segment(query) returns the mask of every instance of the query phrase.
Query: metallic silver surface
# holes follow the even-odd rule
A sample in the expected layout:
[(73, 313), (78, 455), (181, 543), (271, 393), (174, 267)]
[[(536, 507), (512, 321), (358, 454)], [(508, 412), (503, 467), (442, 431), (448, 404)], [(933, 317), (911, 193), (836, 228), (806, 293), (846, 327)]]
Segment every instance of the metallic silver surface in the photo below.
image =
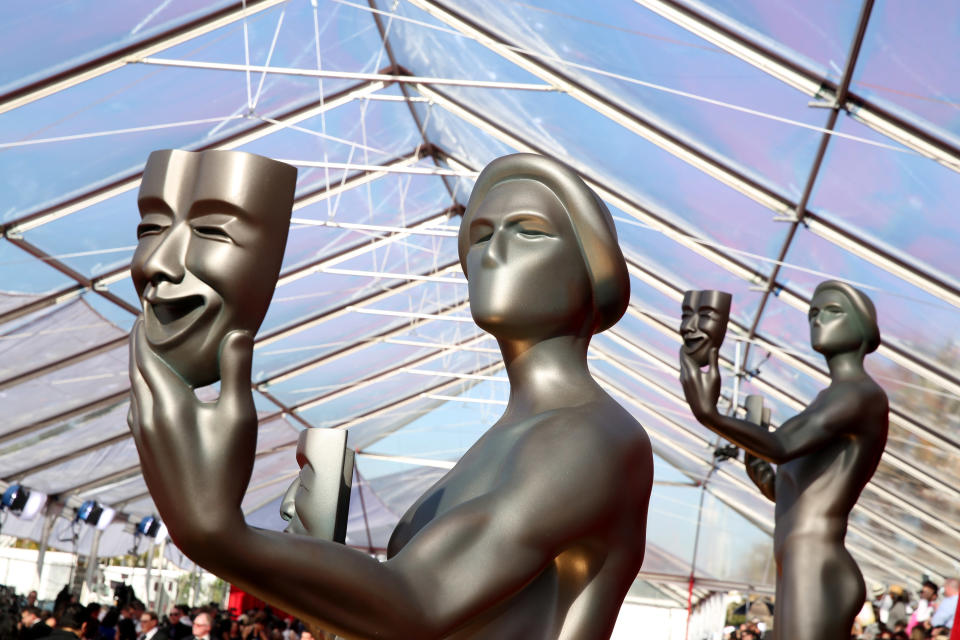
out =
[(728, 293), (714, 290), (689, 290), (684, 293), (680, 332), (683, 339), (683, 352), (688, 355), (700, 366), (707, 366), (710, 348), (714, 347), (718, 349), (722, 346), (728, 323), (732, 296)]
[[(880, 336), (873, 304), (866, 295), (844, 282), (828, 281), (819, 284), (810, 303), (809, 324), (812, 347), (825, 357), (830, 373), (830, 383), (802, 413), (782, 423), (773, 433), (763, 423), (762, 401), (749, 400), (747, 421), (720, 414), (715, 406), (720, 392), (717, 345), (710, 347), (706, 371), (681, 348), (681, 383), (693, 414), (701, 423), (746, 450), (751, 455), (777, 465), (777, 470), (747, 458), (748, 472), (768, 497), (776, 498), (774, 548), (778, 570), (774, 628), (775, 640), (837, 640), (848, 638), (855, 617), (865, 599), (865, 586), (859, 568), (844, 546), (848, 517), (862, 490), (875, 471), (886, 444), (888, 425), (888, 404), (885, 392), (864, 370), (863, 357), (879, 347)], [(774, 489), (768, 487), (775, 472)]]
[(291, 484), (281, 501), (281, 517), (290, 522), (284, 531), (341, 543), (345, 541), (355, 457), (354, 451), (346, 447), (348, 433), (344, 430), (314, 428), (301, 431), (298, 440), (296, 456), (301, 472)]
[(162, 150), (151, 153), (145, 168), (138, 196), (141, 221), (137, 231), (138, 245), (131, 264), (131, 275), (143, 306), (143, 329), (150, 346), (193, 387), (209, 385), (218, 379), (217, 352), (226, 334), (236, 329), (255, 334), (265, 316), (279, 274), (291, 216), (297, 172), (294, 167), (261, 156), (237, 151), (203, 151)]
[(256, 434), (256, 414), (250, 392), (251, 334), (237, 330), (223, 337), (220, 358), (223, 382), (217, 403), (199, 403), (190, 387), (166, 365), (149, 340), (142, 321), (135, 326), (131, 342), (132, 405), (129, 420), (143, 464), (143, 472), (158, 509), (177, 545), (198, 563), (235, 584), (319, 626), (348, 638), (448, 638), (601, 639), (609, 636), (621, 604), (642, 563), (653, 468), (651, 445), (643, 428), (597, 384), (588, 370), (586, 352), (592, 334), (617, 322), (629, 299), (629, 282), (611, 218), (604, 205), (572, 170), (553, 160), (525, 153), (497, 159), (481, 173), (461, 224), (459, 247), (475, 321), (498, 340), (512, 389), (504, 414), (449, 472), (432, 487), (403, 515), (390, 540), (387, 561), (323, 540), (247, 527), (240, 506), (252, 468)]

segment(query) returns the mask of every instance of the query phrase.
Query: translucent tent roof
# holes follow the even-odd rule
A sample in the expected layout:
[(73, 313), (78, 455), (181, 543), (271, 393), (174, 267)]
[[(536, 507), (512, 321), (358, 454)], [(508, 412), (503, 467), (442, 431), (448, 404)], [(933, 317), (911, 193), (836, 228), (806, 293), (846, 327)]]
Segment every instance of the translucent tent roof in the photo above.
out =
[[(773, 509), (751, 485), (739, 461), (713, 462), (718, 440), (691, 418), (677, 381), (679, 299), (686, 288), (716, 288), (734, 293), (731, 325), (721, 357), (726, 404), (755, 392), (766, 396), (777, 425), (810, 401), (827, 380), (825, 366), (808, 345), (804, 314), (813, 288), (824, 278), (842, 278), (864, 289), (877, 305), (885, 344), (867, 363), (891, 398), (890, 435), (882, 463), (851, 517), (847, 544), (869, 580), (908, 583), (960, 573), (960, 266), (960, 227), (952, 210), (960, 195), (960, 70), (955, 63), (960, 6), (938, 0), (924, 12), (887, 0), (866, 3), (661, 0), (580, 3), (569, 0), (394, 0), (103, 1), (75, 0), (45, 5), (19, 3), (0, 8), (0, 34), (9, 52), (0, 62), (0, 283), (0, 483), (20, 482), (68, 501), (97, 498), (131, 521), (154, 512), (125, 423), (128, 391), (126, 337), (139, 309), (127, 268), (136, 240), (136, 187), (148, 153), (156, 148), (240, 149), (288, 161), (300, 167), (296, 208), (283, 273), (255, 352), (254, 394), (261, 417), (259, 451), (244, 510), (260, 526), (279, 528), (278, 499), (298, 469), (292, 450), (302, 428), (345, 428), (359, 457), (348, 542), (381, 550), (400, 513), (495, 421), (508, 393), (496, 343), (473, 325), (456, 254), (456, 227), (477, 171), (498, 155), (519, 151), (547, 153), (577, 168), (613, 211), (631, 275), (631, 306), (619, 325), (594, 340), (590, 356), (595, 376), (644, 424), (655, 446), (656, 469), (644, 576), (667, 601), (686, 603), (686, 587), (675, 583), (694, 567), (699, 583), (770, 589)], [(3, 532), (38, 538), (41, 524), (8, 518)], [(101, 553), (123, 553), (130, 539), (120, 526), (101, 545)], [(72, 541), (54, 535), (50, 543), (71, 548)]]

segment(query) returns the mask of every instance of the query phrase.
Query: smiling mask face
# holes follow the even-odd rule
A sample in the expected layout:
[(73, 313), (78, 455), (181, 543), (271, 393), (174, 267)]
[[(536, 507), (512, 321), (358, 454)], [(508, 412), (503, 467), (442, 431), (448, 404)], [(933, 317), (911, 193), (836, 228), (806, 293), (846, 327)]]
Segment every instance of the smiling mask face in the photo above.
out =
[(706, 366), (709, 361), (709, 352), (712, 347), (719, 349), (722, 344), (727, 327), (732, 296), (728, 293), (712, 290), (691, 290), (685, 292), (682, 304), (682, 317), (680, 332), (683, 339), (683, 351), (700, 366)]
[(218, 352), (222, 339), (232, 330), (245, 330), (255, 335), (264, 318), (277, 281), (285, 247), (296, 182), (296, 168), (245, 152), (225, 151), (194, 152), (167, 150), (152, 153), (145, 168), (138, 199), (141, 221), (138, 230), (138, 246), (131, 265), (131, 275), (143, 306), (144, 329), (149, 344), (183, 379), (196, 388), (219, 380)]

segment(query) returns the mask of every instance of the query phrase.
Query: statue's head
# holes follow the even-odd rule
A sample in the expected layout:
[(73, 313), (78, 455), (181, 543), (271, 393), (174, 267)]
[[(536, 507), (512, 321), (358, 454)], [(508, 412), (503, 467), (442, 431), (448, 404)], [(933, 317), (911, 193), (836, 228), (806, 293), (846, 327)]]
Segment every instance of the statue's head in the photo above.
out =
[(689, 290), (684, 293), (680, 331), (683, 341), (682, 350), (701, 367), (708, 365), (710, 348), (720, 348), (724, 339), (728, 323), (732, 297), (729, 293), (713, 290)]
[(573, 332), (588, 335), (607, 329), (620, 319), (629, 301), (629, 276), (618, 242), (613, 220), (605, 205), (571, 168), (551, 158), (525, 153), (501, 157), (488, 164), (478, 178), (461, 223), (458, 246), (461, 265), (469, 283), (471, 311), (477, 324), (500, 338), (524, 338)]
[(131, 264), (131, 276), (143, 306), (143, 325), (149, 345), (186, 381), (194, 387), (210, 384), (219, 379), (218, 351), (222, 340), (232, 330), (245, 330), (254, 335), (263, 321), (276, 284), (284, 254), (296, 183), (295, 167), (246, 152), (164, 150), (152, 152), (145, 167), (138, 198), (141, 221), (137, 231), (138, 245)]
[(867, 295), (847, 283), (835, 280), (828, 280), (819, 284), (815, 290), (811, 301), (809, 313), (811, 344), (814, 350), (826, 356), (859, 350), (863, 354), (869, 353), (877, 349), (881, 342), (875, 306)]

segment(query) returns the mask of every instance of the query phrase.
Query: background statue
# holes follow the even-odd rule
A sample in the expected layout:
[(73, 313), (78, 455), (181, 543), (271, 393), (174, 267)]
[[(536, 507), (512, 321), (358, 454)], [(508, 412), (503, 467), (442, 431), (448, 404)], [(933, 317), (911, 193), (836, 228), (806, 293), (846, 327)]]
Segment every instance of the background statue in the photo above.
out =
[(716, 407), (720, 391), (717, 345), (710, 348), (706, 372), (681, 348), (681, 382), (692, 412), (701, 423), (760, 459), (777, 464), (772, 493), (769, 489), (772, 469), (747, 459), (752, 478), (776, 500), (774, 550), (778, 570), (773, 638), (781, 640), (846, 640), (866, 595), (863, 577), (844, 545), (848, 517), (862, 490), (878, 466), (886, 441), (888, 426), (888, 402), (884, 392), (863, 368), (864, 356), (879, 347), (880, 337), (874, 306), (865, 294), (844, 282), (826, 281), (817, 286), (808, 312), (812, 347), (826, 358), (831, 382), (801, 414), (787, 420), (773, 433), (761, 424), (720, 414)]
[(266, 314), (279, 275), (289, 227), (296, 183), (297, 168), (265, 157), (238, 151), (204, 151), (162, 150), (151, 153), (146, 164), (138, 196), (141, 221), (137, 229), (138, 245), (131, 264), (131, 276), (143, 305), (142, 328), (150, 348), (192, 387), (206, 386), (220, 379), (217, 352), (227, 334), (236, 330), (255, 334)]
[(296, 458), (301, 471), (288, 488), (281, 502), (281, 517), (289, 523), (284, 531), (341, 543), (345, 542), (355, 458), (355, 452), (347, 447), (347, 434), (346, 430), (316, 428), (300, 431), (296, 453)]
[(223, 339), (221, 351), (222, 390), (218, 402), (202, 404), (158, 354), (138, 321), (131, 338), (132, 403), (130, 420), (152, 496), (176, 544), (198, 563), (244, 589), (326, 629), (351, 638), (608, 638), (622, 601), (641, 566), (653, 466), (650, 442), (640, 424), (601, 389), (588, 371), (586, 354), (591, 335), (612, 326), (625, 310), (629, 295), (628, 275), (607, 208), (571, 169), (553, 160), (527, 153), (496, 159), (480, 174), (461, 224), (459, 250), (475, 321), (498, 339), (512, 390), (503, 416), (401, 519), (389, 541), (388, 560), (382, 563), (360, 551), (323, 540), (250, 528), (239, 507), (253, 466), (257, 422), (250, 391), (251, 338), (249, 332), (232, 332)]

